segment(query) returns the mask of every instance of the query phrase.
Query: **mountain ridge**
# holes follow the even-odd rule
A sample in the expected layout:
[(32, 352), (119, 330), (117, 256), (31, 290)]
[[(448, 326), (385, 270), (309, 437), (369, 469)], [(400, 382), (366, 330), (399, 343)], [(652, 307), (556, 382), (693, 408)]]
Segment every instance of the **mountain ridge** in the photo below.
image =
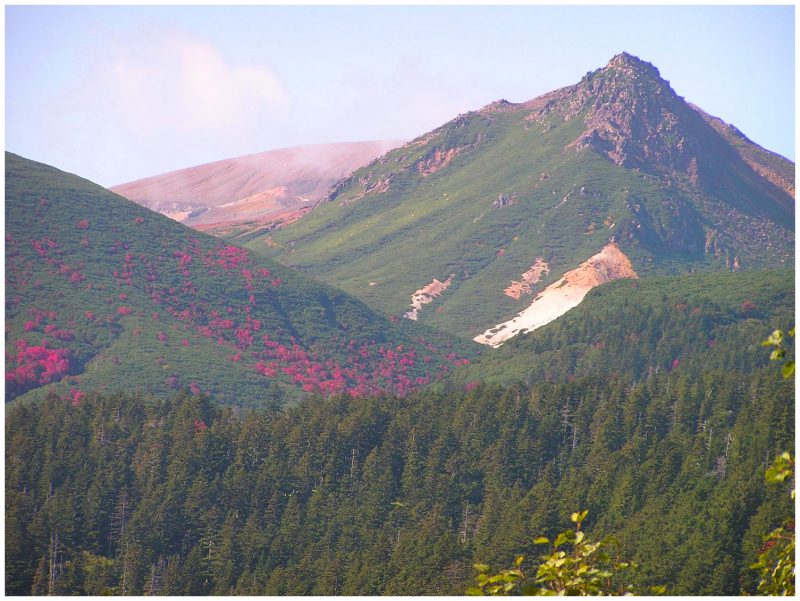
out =
[(549, 268), (529, 291), (534, 295), (614, 241), (640, 275), (685, 273), (698, 270), (753, 269), (794, 264), (793, 164), (755, 145), (716, 118), (706, 117), (683, 100), (649, 63), (623, 53), (574, 84), (518, 104), (501, 100), (458, 117), (390, 152), (338, 182), (325, 201), (285, 229), (240, 235), (245, 246), (338, 286), (371, 305), (402, 317), (413, 294), (435, 280), (443, 282), (454, 273), (448, 289), (415, 314), (420, 321), (471, 338), (518, 313), (528, 294), (513, 299), (502, 292), (541, 259)]
[(395, 140), (319, 144), (282, 148), (215, 161), (181, 169), (113, 186), (110, 190), (151, 209), (156, 210), (198, 229), (230, 228), (248, 222), (257, 223), (290, 219), (295, 212), (307, 210), (311, 204), (325, 197), (330, 184), (402, 142)]

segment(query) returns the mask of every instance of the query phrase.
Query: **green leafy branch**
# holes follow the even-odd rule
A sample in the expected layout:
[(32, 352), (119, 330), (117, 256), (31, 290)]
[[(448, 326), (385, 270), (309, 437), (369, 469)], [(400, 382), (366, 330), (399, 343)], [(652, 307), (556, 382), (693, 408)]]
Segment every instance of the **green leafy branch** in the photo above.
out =
[[(795, 596), (795, 527), (793, 518), (789, 518), (778, 528), (774, 530), (764, 539), (764, 543), (759, 551), (757, 562), (750, 567), (759, 571), (760, 577), (758, 592), (767, 595), (774, 595)], [(775, 458), (772, 466), (765, 472), (765, 479), (771, 483), (782, 483), (793, 476), (794, 468), (794, 458), (789, 452), (785, 452)], [(795, 492), (793, 488), (790, 495), (795, 499)]]
[[(795, 596), (795, 521), (791, 516), (779, 527), (766, 536), (758, 554), (758, 561), (750, 567), (759, 571), (760, 578), (757, 592), (767, 595)], [(765, 472), (766, 482), (780, 484), (793, 477), (795, 458), (790, 452), (785, 451), (775, 458), (772, 465)], [(795, 363), (793, 359), (786, 360), (787, 355), (782, 330), (776, 330), (761, 345), (774, 348), (769, 359), (785, 361), (781, 371), (785, 380), (791, 378), (795, 371)], [(795, 336), (795, 327), (788, 331), (790, 338)], [(792, 486), (791, 499), (795, 500), (795, 490)]]
[[(522, 555), (517, 557), (512, 568), (491, 575), (489, 566), (485, 564), (475, 564), (477, 586), (466, 590), (469, 595), (506, 595), (512, 592), (539, 596), (562, 595), (580, 596), (593, 595), (621, 595), (634, 593), (633, 585), (628, 582), (627, 576), (639, 567), (633, 562), (616, 560), (610, 553), (611, 547), (617, 544), (612, 538), (592, 542), (580, 528), (588, 514), (587, 510), (571, 514), (571, 520), (575, 526), (558, 534), (552, 542), (546, 537), (536, 538), (532, 543), (550, 545), (550, 552), (540, 557), (540, 562), (530, 578), (521, 570), (525, 559)], [(664, 594), (665, 586), (651, 587), (650, 594)]]
[[(795, 362), (793, 358), (786, 360), (787, 354), (787, 350), (784, 343), (785, 338), (782, 330), (775, 330), (767, 339), (762, 342), (762, 346), (774, 348), (770, 356), (770, 360), (776, 361), (781, 361), (785, 360), (782, 370), (782, 374), (785, 380), (793, 377), (795, 370)], [(795, 335), (795, 327), (788, 331), (788, 335), (793, 338)]]

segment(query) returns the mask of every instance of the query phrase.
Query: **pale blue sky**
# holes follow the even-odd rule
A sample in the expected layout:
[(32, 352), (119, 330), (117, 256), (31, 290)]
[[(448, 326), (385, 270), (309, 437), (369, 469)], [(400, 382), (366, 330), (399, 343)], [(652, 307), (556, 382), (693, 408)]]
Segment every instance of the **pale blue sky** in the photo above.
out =
[(518, 102), (575, 82), (623, 50), (653, 63), (681, 96), (736, 126), (757, 143), (794, 160), (794, 7), (595, 6), (417, 7), (300, 7), (260, 6), (238, 7), (120, 7), (6, 6), (6, 149), (108, 185), (228, 157), (301, 144), (374, 139), (411, 139), (463, 113), (500, 98)]

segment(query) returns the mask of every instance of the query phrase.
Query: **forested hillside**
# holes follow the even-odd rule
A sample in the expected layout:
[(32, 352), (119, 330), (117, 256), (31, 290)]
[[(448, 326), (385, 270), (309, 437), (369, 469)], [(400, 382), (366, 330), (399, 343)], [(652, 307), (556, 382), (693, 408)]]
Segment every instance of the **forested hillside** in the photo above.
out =
[(736, 273), (722, 272), (670, 277), (657, 277), (611, 282), (592, 290), (580, 305), (557, 320), (528, 335), (511, 339), (499, 348), (453, 374), (449, 381), (471, 386), (480, 381), (506, 383), (517, 380), (529, 383), (544, 381), (559, 382), (590, 374), (605, 377), (615, 377), (623, 374), (638, 380), (659, 373), (677, 373), (698, 377), (713, 367), (746, 370), (763, 360), (763, 350), (756, 342), (735, 346), (717, 344), (733, 335), (745, 340), (761, 341), (767, 323), (773, 328), (783, 328), (794, 322), (794, 273), (790, 269)]
[[(529, 360), (548, 364), (549, 378), (532, 377), (527, 384), (452, 383), (405, 397), (332, 397), (273, 414), (219, 406), (187, 393), (163, 399), (134, 394), (88, 394), (75, 404), (53, 396), (37, 405), (11, 406), (6, 421), (6, 581), (8, 593), (247, 594), (461, 594), (473, 581), (475, 560), (503, 568), (518, 553), (534, 559), (533, 537), (563, 531), (573, 510), (590, 508), (586, 528), (596, 536), (617, 535), (623, 556), (640, 562), (637, 585), (666, 584), (670, 594), (735, 594), (755, 591), (753, 564), (764, 537), (793, 510), (788, 495), (764, 482), (763, 472), (778, 452), (794, 448), (794, 395), (792, 383), (783, 381), (759, 343), (792, 314), (793, 278), (785, 272), (749, 275), (750, 307), (730, 292), (734, 283), (699, 286), (661, 284), (662, 291), (609, 287), (606, 315), (578, 314), (563, 348), (595, 348), (599, 339), (609, 346), (615, 325), (640, 332), (642, 339), (631, 351), (649, 357), (640, 366), (623, 353), (607, 356), (608, 370), (593, 370), (585, 354), (560, 363), (541, 353)], [(613, 307), (620, 291), (633, 302), (642, 291), (648, 319)], [(529, 337), (530, 346), (566, 332), (551, 326)], [(664, 327), (662, 336), (653, 336), (650, 319)], [(687, 307), (676, 307), (674, 296), (684, 293)]]

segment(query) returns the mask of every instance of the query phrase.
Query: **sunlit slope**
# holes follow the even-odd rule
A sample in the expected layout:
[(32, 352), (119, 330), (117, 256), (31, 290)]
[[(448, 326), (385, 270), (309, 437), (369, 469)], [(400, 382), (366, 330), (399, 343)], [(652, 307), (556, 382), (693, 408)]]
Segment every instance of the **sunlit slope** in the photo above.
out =
[(325, 197), (334, 183), (392, 148), (399, 146), (402, 141), (366, 141), (302, 146), (274, 150), (217, 161), (146, 178), (112, 187), (112, 191), (151, 209), (158, 211), (195, 228), (230, 234), (240, 230), (256, 229), (272, 223), (291, 219)]
[[(700, 270), (736, 270), (793, 265), (793, 181), (783, 186), (770, 173), (788, 174), (789, 161), (758, 148), (742, 136), (735, 145), (708, 122), (708, 118), (679, 97), (651, 65), (624, 53), (576, 84), (525, 103), (498, 102), (466, 114), (388, 154), (339, 183), (327, 202), (283, 230), (254, 235), (245, 245), (332, 283), (372, 305), (399, 316), (411, 310), (412, 295), (436, 279), (442, 282), (453, 274), (448, 290), (418, 311), (417, 320), (471, 337), (505, 321), (529, 306), (536, 294), (596, 254), (610, 242), (615, 242), (639, 275), (678, 273)], [(504, 291), (541, 260), (549, 266), (537, 283), (516, 298)]]

